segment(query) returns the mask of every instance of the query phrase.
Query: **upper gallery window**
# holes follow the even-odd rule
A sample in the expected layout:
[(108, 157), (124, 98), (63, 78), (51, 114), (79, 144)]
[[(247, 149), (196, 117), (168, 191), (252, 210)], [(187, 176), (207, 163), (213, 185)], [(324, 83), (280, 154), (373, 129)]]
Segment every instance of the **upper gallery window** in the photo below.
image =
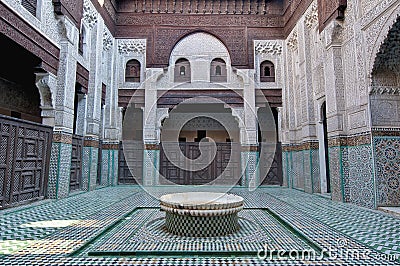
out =
[(129, 60), (126, 65), (125, 77), (125, 81), (128, 82), (140, 82), (140, 74), (141, 70), (140, 67), (140, 63), (138, 60), (132, 59), (134, 60)]
[(174, 80), (174, 82), (190, 82), (191, 80), (191, 74), (190, 63), (187, 59), (183, 58), (180, 58), (182, 59), (178, 59), (175, 63)]
[(263, 82), (275, 82), (275, 69), (274, 64), (270, 61), (263, 61), (260, 66), (260, 81)]
[(211, 64), (210, 75), (210, 81), (213, 82), (227, 82), (227, 73), (226, 64), (224, 60), (219, 58), (212, 60)]

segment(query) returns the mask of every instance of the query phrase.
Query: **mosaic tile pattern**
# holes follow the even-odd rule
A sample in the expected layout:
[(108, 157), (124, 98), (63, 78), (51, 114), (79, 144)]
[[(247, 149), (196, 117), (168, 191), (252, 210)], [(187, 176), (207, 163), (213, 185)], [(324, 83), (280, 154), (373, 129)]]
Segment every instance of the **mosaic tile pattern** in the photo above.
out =
[(157, 168), (159, 165), (159, 157), (160, 155), (159, 150), (144, 150), (143, 165), (143, 179), (144, 177), (143, 184), (146, 186), (158, 185), (158, 172)]
[(158, 210), (150, 209), (140, 209), (130, 216), (121, 224), (112, 230), (98, 241), (87, 248), (80, 256), (85, 256), (97, 253), (108, 252), (108, 253), (145, 251), (149, 252), (153, 251), (172, 252), (176, 251), (189, 252), (226, 252), (224, 251), (238, 252), (249, 251), (255, 254), (266, 245), (272, 250), (284, 249), (287, 250), (296, 250), (311, 249), (311, 247), (288, 230), (263, 210), (246, 210), (241, 212), (239, 223), (240, 225), (240, 230), (233, 234), (216, 237), (198, 237), (180, 236), (172, 234), (166, 230), (164, 226), (165, 220), (165, 215)]
[(69, 192), (70, 169), (71, 161), (72, 145), (63, 143), (52, 143), (50, 162), (49, 176), (48, 185), (48, 198), (54, 199), (59, 198), (64, 198), (68, 196)]
[(310, 149), (311, 155), (311, 172), (312, 178), (313, 192), (316, 193), (321, 193), (321, 178), (320, 173), (319, 154), (319, 150), (313, 149), (311, 151)]
[(330, 180), (331, 194), (332, 200), (339, 201), (343, 201), (342, 184), (343, 186), (342, 166), (340, 162), (342, 161), (342, 153), (345, 148), (341, 147), (330, 147), (329, 150), (329, 160)]
[(118, 164), (119, 160), (118, 156), (119, 156), (118, 150), (113, 150), (112, 161), (112, 169), (111, 174), (112, 184), (110, 185), (117, 185), (118, 179)]
[(347, 147), (347, 155), (346, 153), (347, 162), (344, 169), (344, 183), (345, 201), (364, 207), (375, 209), (375, 202), (373, 172), (373, 166), (371, 146), (369, 145), (364, 145), (362, 146), (351, 146)]
[(180, 215), (172, 213), (167, 212), (165, 219), (165, 224), (169, 231), (175, 234), (185, 236), (195, 236), (200, 237), (204, 236), (223, 235), (230, 234), (238, 230), (238, 218), (237, 214), (230, 214), (222, 216), (202, 216)]
[(306, 150), (302, 152), (303, 158), (303, 170), (304, 170), (302, 175), (304, 176), (304, 191), (308, 193), (312, 193), (313, 191), (312, 182), (312, 178), (311, 171), (312, 173), (311, 166), (311, 152), (310, 150)]
[(241, 154), (241, 161), (242, 169), (245, 169), (244, 174), (244, 180), (242, 180), (242, 185), (248, 187), (255, 187), (259, 184), (258, 167), (259, 152), (246, 151), (242, 151)]
[(289, 181), (290, 187), (298, 189), (303, 190), (308, 193), (320, 192), (320, 186), (319, 163), (319, 157), (318, 150), (306, 150), (302, 151), (283, 152), (283, 159), (284, 165), (283, 169), (284, 175), (284, 183)]
[(117, 181), (118, 171), (118, 150), (103, 150), (102, 153), (102, 171), (100, 185), (103, 186), (111, 186), (116, 185)]
[(288, 153), (286, 152), (282, 152), (282, 162), (283, 180), (283, 184), (281, 184), (285, 187), (288, 187), (289, 184), (288, 179), (289, 181), (288, 170)]
[(106, 186), (110, 185), (112, 181), (110, 178), (111, 173), (110, 172), (114, 170), (110, 168), (110, 167), (112, 163), (111, 161), (112, 151), (110, 150), (102, 150), (102, 167), (100, 185), (102, 186)]
[(83, 147), (82, 164), (83, 174), (82, 185), (82, 189), (87, 191), (88, 190), (92, 190), (96, 188), (97, 171), (98, 163), (98, 148), (94, 147), (85, 147), (87, 146)]
[[(91, 214), (96, 213), (112, 204), (130, 196), (137, 192), (139, 189), (131, 188), (119, 188), (117, 189), (108, 189), (106, 194), (101, 190), (97, 190), (90, 194), (86, 193), (75, 195), (59, 201), (46, 201), (42, 204), (37, 203), (32, 205), (27, 205), (17, 208), (0, 211), (0, 239), (1, 243), (0, 254), (8, 253), (2, 249), (5, 241), (16, 241), (16, 243), (23, 243), (20, 241), (37, 241), (47, 236), (52, 234), (64, 226), (56, 225), (61, 221), (73, 221), (82, 219)], [(39, 223), (44, 221), (49, 221), (47, 226)], [(108, 193), (115, 194), (110, 198)]]
[(269, 190), (268, 193), (290, 205), (297, 210), (301, 211), (303, 215), (307, 215), (345, 235), (352, 238), (360, 243), (382, 253), (400, 256), (400, 231), (397, 229), (400, 228), (400, 218), (369, 209), (361, 208), (351, 204), (340, 203), (323, 198), (310, 195), (296, 191), (286, 190)]
[(373, 144), (374, 142), (375, 162), (375, 167), (377, 194), (377, 206), (400, 206), (400, 167), (399, 169), (400, 161), (400, 137), (374, 137)]
[[(209, 241), (213, 248), (227, 249), (225, 255), (213, 255), (199, 256), (183, 252), (190, 248), (197, 251), (198, 247), (206, 248), (207, 244), (203, 244), (199, 237), (197, 245), (178, 236), (172, 237), (157, 224), (156, 216), (150, 219), (151, 212), (161, 215), (159, 211), (150, 208), (158, 207), (158, 201), (145, 193), (135, 186), (118, 186), (105, 188), (90, 192), (80, 194), (63, 199), (4, 211), (0, 211), (0, 251), (3, 255), (0, 259), (1, 265), (183, 265), (264, 265), (268, 263), (279, 265), (400, 265), (393, 260), (393, 255), (400, 255), (400, 219), (380, 212), (358, 207), (350, 204), (340, 203), (299, 191), (280, 188), (260, 188), (252, 192), (242, 188), (234, 188), (231, 192), (245, 197), (244, 218), (254, 222), (262, 231), (252, 228), (253, 224), (249, 223), (247, 232), (255, 232), (256, 236), (265, 240), (271, 239), (276, 241), (275, 245), (268, 246), (268, 250), (286, 244), (286, 248), (290, 248), (289, 243), (303, 245), (294, 234), (287, 238), (281, 230), (293, 230), (311, 243), (323, 249), (336, 248), (334, 256), (327, 254), (322, 258), (295, 258), (288, 260), (264, 257), (257, 258), (255, 254), (239, 255), (234, 252), (240, 247), (244, 250), (257, 242), (251, 241), (246, 245), (233, 245), (233, 241)], [(147, 256), (107, 256), (89, 257), (87, 251), (104, 248), (107, 243), (154, 252)], [(367, 256), (358, 259), (340, 252), (350, 251), (368, 252)], [(162, 256), (161, 250), (179, 252), (168, 257)], [(146, 207), (141, 216), (135, 214), (137, 207)], [(268, 208), (269, 216), (256, 208)], [(243, 234), (241, 239), (252, 238), (251, 234)], [(280, 219), (273, 222), (271, 215)], [(121, 241), (128, 238), (135, 241)], [(160, 187), (160, 195), (164, 193)], [(287, 225), (282, 227), (279, 223)]]
[(91, 172), (90, 171), (91, 153), (91, 147), (83, 147), (82, 158), (82, 190), (88, 191), (89, 189), (88, 185)]
[(293, 182), (294, 188), (304, 190), (305, 183), (304, 168), (304, 162), (303, 151), (295, 151), (297, 152), (292, 152), (292, 164), (293, 170), (292, 168), (293, 174)]

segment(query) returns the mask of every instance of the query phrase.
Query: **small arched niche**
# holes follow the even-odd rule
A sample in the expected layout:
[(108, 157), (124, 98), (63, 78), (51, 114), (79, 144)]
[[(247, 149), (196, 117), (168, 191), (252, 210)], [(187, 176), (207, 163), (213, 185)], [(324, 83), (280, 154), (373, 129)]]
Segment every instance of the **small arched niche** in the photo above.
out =
[(125, 75), (125, 82), (140, 82), (141, 65), (139, 61), (135, 59), (131, 59), (133, 60), (129, 60), (126, 64)]
[(175, 63), (174, 76), (174, 82), (190, 82), (191, 80), (191, 72), (190, 63), (187, 59), (183, 58), (179, 58)]
[(224, 60), (220, 58), (215, 58), (217, 59), (212, 60), (210, 70), (210, 81), (213, 82), (227, 82), (227, 71), (226, 64)]
[(274, 64), (270, 61), (266, 60), (267, 61), (263, 61), (260, 65), (260, 81), (263, 82), (275, 82), (275, 68)]

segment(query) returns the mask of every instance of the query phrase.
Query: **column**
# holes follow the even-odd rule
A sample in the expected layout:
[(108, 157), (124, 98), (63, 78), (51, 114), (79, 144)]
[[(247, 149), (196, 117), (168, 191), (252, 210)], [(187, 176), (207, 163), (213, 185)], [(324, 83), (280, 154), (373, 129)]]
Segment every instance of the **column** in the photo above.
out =
[(109, 32), (106, 27), (104, 27), (103, 34), (103, 46), (103, 53), (105, 53), (105, 60), (108, 64), (106, 69), (106, 73), (103, 73), (103, 76), (108, 83), (106, 89), (106, 95), (104, 111), (104, 137), (102, 149), (102, 167), (100, 184), (103, 186), (113, 186), (118, 184), (118, 174), (120, 129), (119, 131), (121, 117), (120, 114), (121, 110), (118, 106), (118, 88), (117, 59), (117, 50), (115, 46), (115, 41)]
[(257, 127), (257, 112), (255, 106), (255, 89), (253, 77), (254, 77), (254, 70), (246, 70), (248, 71), (243, 71), (238, 75), (242, 76), (244, 83), (243, 95), (244, 99), (243, 113), (244, 123), (244, 130), (241, 129), (241, 150), (242, 172), (244, 172), (244, 180), (242, 180), (242, 185), (248, 187), (251, 191), (259, 186), (258, 161), (259, 157), (258, 148), (258, 142), (257, 138), (258, 134)]
[(66, 197), (69, 193), (70, 167), (71, 165), (72, 139), (73, 122), (74, 112), (74, 97), (76, 77), (78, 30), (73, 23), (65, 15), (58, 18), (61, 38), (60, 43), (60, 52), (59, 67), (57, 75), (57, 90), (55, 100), (55, 114), (53, 139), (50, 164), (48, 191), (48, 198), (57, 199)]
[(99, 17), (95, 23), (93, 23), (90, 32), (90, 42), (89, 59), (90, 63), (89, 68), (89, 75), (86, 117), (86, 130), (84, 138), (84, 142), (82, 164), (83, 179), (82, 181), (83, 185), (82, 189), (85, 190), (90, 191), (96, 188), (98, 162), (99, 144), (100, 139), (101, 107), (102, 85), (102, 62), (103, 40), (103, 22)]
[(161, 68), (157, 70), (152, 70), (145, 74), (149, 76), (144, 84), (145, 94), (145, 105), (143, 115), (143, 126), (144, 124), (143, 133), (144, 148), (143, 163), (143, 186), (151, 186), (159, 184), (159, 169), (160, 147), (160, 134), (158, 130), (157, 121), (157, 93), (156, 82), (158, 77), (164, 72)]
[(343, 120), (345, 104), (344, 97), (344, 80), (341, 38), (340, 32), (343, 30), (337, 21), (332, 21), (325, 30), (326, 54), (326, 66), (324, 70), (325, 80), (326, 106), (327, 111), (329, 152), (329, 161), (330, 177), (332, 200), (344, 201), (344, 174), (345, 172), (343, 168), (347, 163), (347, 151), (346, 140), (340, 137), (343, 131), (344, 122)]

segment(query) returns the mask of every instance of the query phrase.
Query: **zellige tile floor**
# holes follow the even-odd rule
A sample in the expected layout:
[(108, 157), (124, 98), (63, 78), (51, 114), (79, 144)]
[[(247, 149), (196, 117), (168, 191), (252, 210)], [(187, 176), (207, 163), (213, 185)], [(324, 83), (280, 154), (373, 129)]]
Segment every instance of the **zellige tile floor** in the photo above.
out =
[[(324, 197), (278, 187), (260, 188), (252, 192), (242, 188), (235, 188), (229, 191), (245, 198), (245, 209), (239, 213), (241, 229), (232, 235), (208, 238), (196, 238), (175, 236), (166, 231), (163, 225), (164, 214), (158, 210), (158, 201), (137, 186), (117, 186), (74, 195), (62, 200), (49, 200), (12, 209), (0, 211), (0, 265), (263, 265), (267, 264), (280, 265), (400, 265), (400, 217), (379, 211), (366, 209), (349, 204), (334, 202)], [(160, 189), (159, 195), (165, 193)]]

